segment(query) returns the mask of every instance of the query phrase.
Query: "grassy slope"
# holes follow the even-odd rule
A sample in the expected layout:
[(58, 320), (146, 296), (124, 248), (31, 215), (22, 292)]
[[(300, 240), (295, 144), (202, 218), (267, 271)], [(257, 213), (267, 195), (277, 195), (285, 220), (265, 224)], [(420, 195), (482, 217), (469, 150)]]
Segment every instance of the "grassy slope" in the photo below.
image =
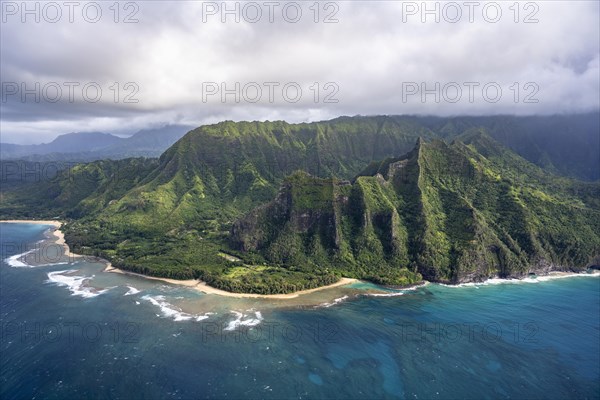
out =
[[(232, 275), (228, 271), (241, 266), (218, 255), (219, 251), (227, 248), (228, 230), (236, 218), (273, 197), (285, 176), (297, 169), (306, 169), (315, 175), (349, 177), (362, 169), (374, 156), (402, 153), (410, 147), (418, 133), (430, 134), (407, 123), (399, 124), (389, 117), (372, 118), (343, 118), (323, 123), (289, 125), (284, 122), (248, 123), (225, 122), (196, 129), (184, 137), (162, 155), (154, 169), (125, 170), (122, 165), (117, 168), (121, 186), (129, 186), (127, 191), (118, 194), (110, 189), (102, 196), (103, 186), (94, 181), (78, 187), (76, 199), (69, 203), (54, 201), (51, 214), (77, 218), (65, 227), (67, 239), (77, 251), (101, 255), (108, 258), (116, 265), (126, 269), (161, 276), (180, 278), (200, 277), (224, 289), (266, 292), (279, 292), (313, 287), (336, 280), (334, 273), (324, 271), (321, 278), (318, 271), (293, 271), (289, 268), (272, 267), (270, 279), (263, 283), (265, 274), (247, 273), (242, 280), (239, 273)], [(63, 189), (63, 179), (48, 185), (58, 192), (56, 199), (72, 191)], [(108, 175), (116, 173), (100, 162), (88, 164), (86, 170), (100, 169)], [(262, 259), (250, 257), (249, 264), (261, 265)], [(80, 209), (86, 212), (72, 213)]]
[[(550, 176), (502, 147), (478, 141), (475, 132), (462, 138), (470, 147), (454, 145), (448, 158), (443, 143), (434, 144), (426, 155), (419, 155), (419, 147), (409, 155), (402, 170), (388, 177), (385, 166), (396, 159), (387, 159), (410, 150), (419, 136), (434, 137), (433, 131), (415, 117), (346, 117), (324, 122), (294, 125), (283, 122), (224, 123), (201, 127), (187, 134), (157, 160), (130, 159), (117, 162), (101, 161), (80, 166), (50, 182), (2, 195), (2, 215), (9, 217), (66, 217), (74, 220), (66, 226), (67, 239), (79, 251), (102, 255), (124, 268), (154, 275), (181, 278), (200, 277), (224, 289), (241, 291), (278, 292), (307, 288), (330, 282), (336, 274), (363, 277), (383, 282), (401, 282), (418, 279), (417, 270), (431, 279), (452, 280), (489, 273), (500, 262), (489, 260), (489, 271), (458, 271), (459, 260), (474, 260), (481, 264), (480, 255), (486, 252), (465, 251), (473, 240), (486, 248), (497, 246), (494, 257), (507, 257), (507, 266), (538, 262), (528, 255), (535, 252), (566, 266), (573, 260), (562, 249), (585, 256), (598, 249), (586, 239), (574, 245), (566, 227), (597, 221), (599, 185), (578, 183)], [(372, 172), (380, 169), (388, 183), (382, 184), (380, 177), (361, 177), (351, 186), (328, 183), (312, 193), (296, 193), (296, 206), (314, 209), (312, 201), (325, 199), (320, 214), (322, 228), (299, 239), (292, 228), (281, 234), (272, 222), (271, 233), (279, 235), (279, 248), (287, 248), (286, 240), (295, 243), (294, 260), (280, 259), (264, 273), (264, 259), (284, 254), (274, 244), (271, 253), (241, 254), (247, 265), (226, 260), (218, 251), (228, 250), (228, 231), (236, 219), (275, 196), (284, 177), (301, 168), (319, 177), (351, 178), (375, 159), (385, 159), (366, 168)], [(560, 234), (535, 236), (513, 233), (539, 231), (553, 223)], [(494, 209), (515, 218), (494, 218)], [(315, 190), (309, 185), (296, 185), (304, 190)], [(477, 190), (485, 195), (473, 195), (475, 185)], [(485, 156), (471, 153), (477, 148)], [(551, 218), (556, 214), (568, 222)], [(447, 135), (454, 138), (458, 129)], [(420, 162), (406, 162), (412, 157)]]
[(480, 132), (470, 132), (450, 145), (438, 140), (428, 143), (421, 141), (407, 156), (372, 164), (350, 186), (298, 174), (286, 181), (278, 198), (237, 223), (232, 231), (233, 245), (243, 250), (257, 252), (276, 264), (313, 264), (313, 268), (330, 268), (346, 275), (392, 284), (405, 284), (419, 279), (418, 273), (430, 280), (448, 282), (478, 280), (493, 276), (521, 276), (530, 272), (558, 269), (582, 269), (600, 254), (600, 211), (593, 196), (599, 186), (590, 184), (583, 190), (580, 183), (554, 177), (522, 159)]

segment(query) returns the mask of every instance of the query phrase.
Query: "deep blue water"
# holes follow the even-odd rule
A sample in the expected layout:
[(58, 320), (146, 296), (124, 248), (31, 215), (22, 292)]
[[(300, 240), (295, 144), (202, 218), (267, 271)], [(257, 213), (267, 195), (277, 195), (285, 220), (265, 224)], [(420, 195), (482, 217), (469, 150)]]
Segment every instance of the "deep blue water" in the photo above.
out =
[[(360, 283), (333, 293), (319, 293), (311, 298), (290, 302), (244, 299), (230, 299), (134, 277), (105, 273), (101, 263), (75, 259), (69, 263), (36, 267), (0, 265), (0, 399), (45, 398), (55, 399), (85, 398), (407, 398), (414, 399), (447, 398), (599, 398), (600, 385), (600, 278), (589, 276), (540, 281), (461, 287), (430, 285), (392, 297), (367, 296), (374, 286)], [(44, 237), (45, 226), (25, 224), (1, 224), (2, 260), (25, 251)]]

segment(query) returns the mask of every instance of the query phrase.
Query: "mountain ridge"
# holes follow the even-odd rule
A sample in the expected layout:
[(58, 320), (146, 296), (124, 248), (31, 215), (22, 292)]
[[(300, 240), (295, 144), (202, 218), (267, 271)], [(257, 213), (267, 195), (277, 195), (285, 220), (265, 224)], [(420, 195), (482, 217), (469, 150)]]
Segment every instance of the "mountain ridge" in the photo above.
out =
[(55, 139), (48, 143), (29, 145), (22, 145), (6, 143), (0, 143), (0, 159), (5, 160), (56, 161), (75, 161), (86, 162), (104, 159), (119, 159), (135, 157), (158, 157), (188, 131), (193, 127), (185, 125), (169, 124), (158, 128), (140, 130), (128, 137), (121, 137), (101, 132), (78, 132), (59, 135)]
[[(225, 122), (199, 127), (187, 133), (156, 159), (129, 159), (81, 164), (60, 173), (51, 180), (2, 193), (0, 215), (5, 218), (59, 216), (70, 220), (65, 226), (66, 239), (76, 252), (101, 256), (123, 269), (158, 276), (183, 279), (198, 278), (222, 289), (267, 294), (306, 289), (331, 283), (341, 275), (387, 284), (409, 284), (423, 278), (448, 283), (483, 279), (495, 274), (521, 276), (531, 265), (539, 269), (566, 268), (580, 269), (598, 252), (594, 221), (600, 220), (600, 184), (575, 181), (546, 172), (488, 136), (486, 127), (453, 128), (443, 142), (434, 131), (411, 118), (383, 117), (347, 117), (318, 123), (290, 124), (283, 122)], [(285, 185), (289, 187), (281, 197), (310, 211), (305, 218), (287, 203), (245, 225), (244, 220), (273, 202)], [(222, 256), (224, 252), (242, 259), (237, 263)], [(258, 234), (252, 227), (264, 227), (268, 235)], [(280, 215), (277, 224), (266, 217)], [(310, 175), (298, 175), (295, 170), (303, 170)], [(497, 210), (504, 218), (493, 216)]]
[[(318, 178), (294, 176), (297, 187), (292, 189), (290, 181), (286, 181), (277, 198), (266, 207), (262, 207), (234, 224), (231, 237), (232, 246), (244, 251), (258, 251), (269, 261), (284, 262), (309, 254), (319, 254), (314, 246), (298, 250), (299, 244), (319, 240), (328, 242), (336, 254), (330, 256), (329, 265), (360, 259), (362, 249), (356, 249), (356, 238), (352, 237), (344, 244), (337, 227), (345, 224), (344, 218), (361, 221), (353, 227), (359, 236), (370, 229), (363, 241), (371, 241), (369, 254), (381, 254), (377, 264), (380, 274), (385, 260), (389, 259), (405, 266), (414, 265), (404, 273), (418, 273), (428, 280), (449, 283), (483, 280), (494, 276), (507, 277), (521, 277), (529, 273), (544, 272), (554, 269), (584, 269), (600, 253), (600, 239), (594, 230), (600, 227), (598, 210), (589, 210), (588, 217), (596, 224), (579, 221), (589, 240), (571, 240), (584, 247), (578, 255), (564, 256), (547, 242), (557, 243), (574, 223), (563, 222), (565, 229), (544, 229), (540, 222), (550, 218), (573, 217), (573, 204), (555, 204), (554, 215), (543, 215), (542, 208), (529, 193), (514, 198), (509, 192), (515, 188), (512, 178), (502, 178), (497, 171), (512, 172), (509, 168), (502, 169), (482, 158), (474, 160), (480, 154), (459, 140), (450, 145), (438, 139), (428, 143), (419, 138), (414, 149), (403, 157), (389, 159), (369, 167), (346, 186), (345, 205), (339, 205), (338, 209), (346, 209), (342, 214), (333, 212), (335, 205), (330, 207), (325, 223), (320, 213), (313, 215), (316, 205), (309, 203), (310, 195), (295, 196), (291, 193), (319, 193), (325, 182)], [(479, 133), (470, 140), (476, 139), (499, 152), (505, 151), (487, 135)], [(308, 238), (297, 238), (313, 224), (320, 233)], [(531, 192), (546, 197), (545, 202), (552, 202), (556, 199), (545, 193)], [(296, 203), (304, 204), (297, 213), (290, 211)], [(533, 216), (526, 208), (535, 206), (539, 215)], [(492, 207), (487, 203), (495, 198), (503, 199)], [(327, 227), (331, 228), (327, 237), (323, 240), (322, 233)], [(365, 268), (374, 261), (370, 259), (360, 267)], [(493, 209), (500, 213), (500, 217), (493, 217)], [(304, 218), (303, 227), (297, 224)], [(350, 250), (344, 254), (343, 246)], [(340, 183), (331, 182), (334, 188)], [(527, 224), (536, 225), (535, 230)], [(351, 214), (360, 209), (358, 215)], [(588, 258), (580, 254), (591, 254)]]

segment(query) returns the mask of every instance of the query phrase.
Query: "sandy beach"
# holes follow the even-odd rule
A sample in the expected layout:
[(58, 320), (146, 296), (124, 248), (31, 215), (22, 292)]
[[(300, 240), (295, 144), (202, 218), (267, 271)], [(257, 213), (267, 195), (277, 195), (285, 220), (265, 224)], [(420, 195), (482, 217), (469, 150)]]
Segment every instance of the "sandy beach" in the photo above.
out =
[(38, 224), (49, 225), (53, 225), (57, 228), (58, 228), (63, 224), (59, 221), (53, 220), (0, 220), (0, 223), (23, 223)]
[[(0, 220), (0, 223), (25, 223), (47, 225), (51, 225), (55, 227), (52, 233), (56, 238), (55, 243), (60, 246), (64, 249), (64, 256), (71, 258), (80, 257), (82, 256), (71, 252), (69, 246), (65, 243), (64, 233), (60, 229), (62, 222), (55, 220)], [(107, 260), (101, 260), (109, 264), (110, 264)]]
[(333, 284), (312, 289), (304, 290), (286, 294), (276, 294), (268, 295), (248, 293), (235, 293), (222, 290), (212, 287), (201, 281), (192, 279), (186, 280), (178, 280), (166, 278), (154, 277), (135, 273), (122, 270), (111, 265), (108, 265), (104, 271), (108, 272), (138, 276), (147, 279), (155, 280), (177, 285), (186, 286), (207, 294), (214, 294), (228, 297), (243, 298), (256, 298), (279, 299), (292, 299), (307, 294), (336, 287), (347, 285), (358, 281), (357, 279), (349, 278), (342, 278), (337, 282)]
[[(357, 281), (356, 279), (344, 278), (333, 284), (317, 288), (300, 291), (292, 293), (267, 295), (247, 293), (237, 293), (229, 292), (212, 287), (201, 281), (197, 280), (179, 280), (155, 277), (144, 275), (122, 270), (113, 266), (109, 261), (99, 258), (97, 260), (106, 264), (105, 272), (117, 273), (138, 276), (147, 279), (166, 282), (171, 284), (189, 287), (207, 294), (213, 294), (230, 297), (245, 298), (291, 299), (296, 298), (301, 295), (312, 293), (318, 291), (346, 285)], [(30, 223), (48, 225), (52, 225), (55, 227), (53, 234), (56, 238), (55, 243), (64, 248), (64, 254), (68, 257), (82, 257), (82, 256), (71, 252), (65, 241), (64, 234), (60, 229), (62, 225), (61, 221), (51, 220), (1, 220), (0, 223)]]
[[(110, 262), (104, 259), (97, 258), (98, 261), (106, 264), (105, 272), (124, 274), (140, 277), (146, 279), (165, 282), (170, 284), (179, 285), (195, 289), (206, 294), (212, 294), (229, 297), (240, 298), (244, 298), (287, 299), (293, 299), (303, 295), (319, 291), (347, 285), (359, 281), (359, 280), (351, 278), (342, 278), (337, 282), (333, 284), (316, 288), (285, 294), (276, 294), (268, 295), (248, 293), (235, 293), (222, 290), (212, 287), (201, 281), (193, 279), (185, 280), (180, 280), (150, 276), (127, 271), (114, 267)], [(55, 228), (53, 234), (56, 238), (55, 243), (63, 247), (66, 256), (71, 257), (83, 257), (80, 255), (70, 252), (69, 246), (65, 243), (64, 235), (60, 228), (62, 224), (60, 221), (52, 220), (2, 220), (1, 223), (31, 223), (49, 225), (53, 225)], [(557, 271), (553, 271), (546, 275), (542, 275), (537, 278), (541, 281), (580, 275), (577, 273)], [(487, 282), (492, 283), (497, 280), (492, 279)], [(600, 271), (596, 271), (592, 274), (600, 274)], [(466, 285), (477, 285), (474, 283), (470, 283)], [(514, 281), (521, 281), (519, 278)], [(458, 287), (462, 285), (454, 285)]]

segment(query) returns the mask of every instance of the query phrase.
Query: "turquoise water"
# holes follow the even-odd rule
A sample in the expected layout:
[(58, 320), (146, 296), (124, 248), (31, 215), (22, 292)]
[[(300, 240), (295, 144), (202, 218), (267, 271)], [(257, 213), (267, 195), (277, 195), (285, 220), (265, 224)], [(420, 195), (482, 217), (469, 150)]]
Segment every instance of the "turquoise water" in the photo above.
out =
[[(43, 398), (268, 398), (408, 398), (412, 399), (449, 398), (599, 398), (600, 385), (600, 278), (593, 276), (461, 287), (429, 285), (405, 292), (389, 292), (392, 296), (372, 296), (373, 285), (360, 283), (292, 301), (229, 299), (146, 279), (103, 272), (104, 265), (89, 259), (58, 260), (44, 247), (46, 258), (2, 261), (0, 268), (0, 399)], [(31, 249), (37, 241), (45, 239), (46, 226), (25, 224), (1, 224), (3, 260)], [(46, 265), (51, 257), (54, 264), (29, 268), (30, 262)]]

